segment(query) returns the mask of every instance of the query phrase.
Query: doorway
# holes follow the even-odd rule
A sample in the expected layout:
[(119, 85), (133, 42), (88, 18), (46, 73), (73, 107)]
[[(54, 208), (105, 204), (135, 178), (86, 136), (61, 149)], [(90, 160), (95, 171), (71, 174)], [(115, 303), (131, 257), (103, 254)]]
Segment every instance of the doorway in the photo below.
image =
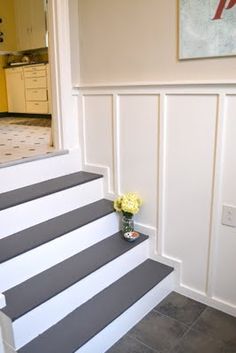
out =
[[(73, 11), (78, 5), (76, 0), (48, 0), (47, 2), (49, 39), (48, 54), (50, 65), (50, 73), (51, 91), (51, 114), (52, 130), (51, 138), (53, 142), (54, 151), (57, 151), (56, 155), (68, 151), (72, 151), (78, 154), (78, 161), (80, 161), (79, 131), (78, 124), (78, 107), (79, 101), (78, 90), (74, 95), (72, 80), (71, 57), (71, 48), (75, 47), (74, 42), (75, 38), (78, 39), (78, 34), (73, 33), (73, 44), (70, 34), (70, 17), (72, 12), (77, 22), (77, 10)], [(73, 59), (79, 67), (79, 57), (73, 55)], [(25, 157), (22, 161), (27, 161)]]
[[(52, 113), (50, 74), (50, 62), (48, 52), (48, 5), (46, 0), (9, 0), (6, 7), (5, 1), (0, 0), (1, 15), (0, 22), (0, 33), (2, 40), (0, 43), (0, 53), (1, 57), (0, 64), (0, 86), (2, 99), (0, 102), (0, 164), (2, 165), (8, 162), (23, 160), (37, 156), (41, 157), (45, 155), (48, 155), (57, 149), (54, 137), (52, 119), (55, 119)], [(37, 13), (37, 19), (35, 19), (35, 10)]]

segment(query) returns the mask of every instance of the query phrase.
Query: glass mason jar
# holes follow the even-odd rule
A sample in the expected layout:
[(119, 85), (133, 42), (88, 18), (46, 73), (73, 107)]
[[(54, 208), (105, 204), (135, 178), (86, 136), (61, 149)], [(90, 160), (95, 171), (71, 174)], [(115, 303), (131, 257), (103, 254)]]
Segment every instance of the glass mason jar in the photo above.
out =
[(122, 227), (121, 227), (123, 235), (125, 233), (134, 231), (134, 221), (132, 217), (123, 216), (122, 219)]

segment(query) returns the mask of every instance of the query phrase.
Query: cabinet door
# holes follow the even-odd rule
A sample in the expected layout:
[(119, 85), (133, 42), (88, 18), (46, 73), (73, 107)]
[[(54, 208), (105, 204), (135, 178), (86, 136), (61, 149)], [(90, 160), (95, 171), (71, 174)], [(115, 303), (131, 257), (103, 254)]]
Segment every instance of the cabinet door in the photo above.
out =
[(42, 48), (46, 47), (46, 18), (45, 1), (43, 0), (29, 0), (30, 4), (31, 14), (30, 13), (31, 19), (31, 34), (30, 32), (31, 38), (30, 37), (31, 44), (31, 49), (38, 48)]
[(31, 48), (30, 38), (31, 34), (31, 10), (29, 6), (29, 0), (15, 0), (14, 2), (15, 6), (16, 28), (17, 44), (18, 50), (27, 50)]
[(17, 34), (18, 50), (23, 50), (36, 49), (46, 47), (46, 23), (45, 0), (15, 0), (15, 11)]
[(11, 69), (7, 69), (5, 70), (6, 78), (7, 91), (8, 101), (8, 111), (11, 112), (17, 112), (22, 113), (26, 112), (25, 101), (25, 92), (24, 79), (23, 72), (22, 68), (15, 68)]

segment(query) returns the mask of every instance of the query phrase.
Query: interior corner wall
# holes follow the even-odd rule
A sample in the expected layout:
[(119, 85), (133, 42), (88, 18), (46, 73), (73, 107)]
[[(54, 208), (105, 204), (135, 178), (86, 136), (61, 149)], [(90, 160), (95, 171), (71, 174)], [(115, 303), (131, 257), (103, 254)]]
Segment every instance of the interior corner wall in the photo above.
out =
[(79, 6), (80, 63), (81, 67), (81, 84), (109, 83), (158, 82), (191, 81), (224, 80), (232, 80), (236, 78), (236, 59), (231, 57), (179, 61), (177, 52), (178, 34), (178, 15), (177, 0), (78, 0)]

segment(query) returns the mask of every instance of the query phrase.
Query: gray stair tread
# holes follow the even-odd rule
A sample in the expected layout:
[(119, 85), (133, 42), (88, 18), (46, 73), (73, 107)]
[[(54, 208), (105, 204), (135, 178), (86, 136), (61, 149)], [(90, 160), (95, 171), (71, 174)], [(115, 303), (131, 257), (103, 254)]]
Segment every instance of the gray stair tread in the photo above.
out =
[(23, 253), (72, 231), (91, 222), (114, 212), (113, 203), (108, 200), (103, 199), (74, 210), (34, 226), (0, 239), (0, 263), (1, 263)]
[(141, 235), (136, 241), (131, 243), (126, 241), (123, 237), (121, 231), (105, 239), (70, 258), (62, 262), (5, 292), (4, 293), (7, 306), (2, 311), (13, 321), (51, 298), (103, 266), (107, 263), (115, 259), (144, 241), (148, 238), (146, 235)]
[(23, 347), (17, 352), (21, 353), (73, 353), (93, 337), (125, 311), (168, 275), (172, 272), (172, 268), (149, 259), (144, 262), (133, 270), (78, 308), (56, 324)]
[(14, 190), (7, 192), (1, 194), (0, 201), (0, 211), (35, 199), (64, 190), (68, 188), (83, 184), (90, 181), (95, 180), (102, 177), (102, 175), (91, 173), (81, 171), (67, 175), (55, 178), (35, 184)]

